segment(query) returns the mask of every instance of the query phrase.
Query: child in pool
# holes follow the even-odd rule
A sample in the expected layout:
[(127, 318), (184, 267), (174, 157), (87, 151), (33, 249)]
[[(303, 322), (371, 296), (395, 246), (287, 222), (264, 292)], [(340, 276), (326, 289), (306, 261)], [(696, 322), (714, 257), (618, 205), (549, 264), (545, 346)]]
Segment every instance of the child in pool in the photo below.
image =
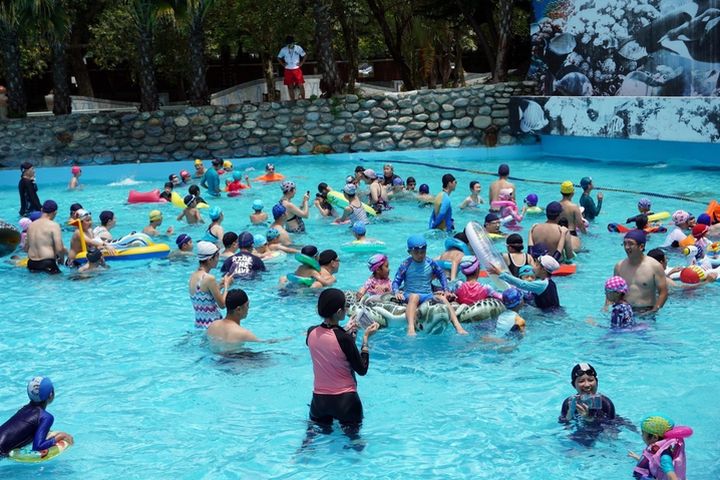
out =
[(252, 206), (253, 213), (250, 216), (250, 220), (252, 225), (261, 225), (266, 223), (269, 215), (265, 212), (263, 212), (264, 205), (262, 200), (257, 199), (253, 201)]
[(428, 184), (421, 184), (418, 189), (419, 193), (416, 197), (419, 204), (422, 206), (435, 203), (435, 197), (430, 194), (430, 190)]
[(231, 173), (233, 181), (228, 180), (227, 187), (228, 196), (235, 196), (239, 195), (241, 190), (244, 189), (251, 188), (250, 180), (248, 175), (246, 173), (245, 177), (246, 184), (242, 184), (242, 172), (238, 171), (235, 171)]
[(61, 442), (72, 445), (74, 441), (72, 436), (64, 432), (55, 433), (53, 437), (47, 438), (55, 418), (45, 409), (55, 398), (53, 384), (49, 378), (39, 376), (31, 379), (27, 386), (27, 392), (30, 402), (19, 410), (8, 420), (0, 426), (0, 457), (8, 455), (11, 450), (21, 448), (32, 443), (32, 450), (41, 452), (57, 445)]
[(199, 210), (197, 208), (197, 197), (191, 194), (184, 197), (184, 203), (186, 207), (178, 216), (176, 220), (180, 221), (184, 218), (188, 224), (204, 223), (204, 221), (200, 214)]
[(73, 190), (78, 188), (82, 188), (79, 182), (80, 177), (82, 172), (79, 166), (76, 165), (71, 168), (71, 172), (72, 176), (67, 189)]
[(253, 254), (259, 257), (264, 260), (270, 258), (274, 256), (274, 251), (270, 250), (266, 236), (261, 234), (256, 234), (253, 238), (253, 243), (254, 249)]
[(498, 196), (498, 200), (491, 203), (492, 208), (500, 211), (500, 217), (504, 225), (508, 227), (517, 227), (524, 217), (527, 210), (527, 205), (523, 205), (522, 211), (518, 211), (517, 206), (513, 200), (513, 189), (509, 188), (504, 188), (499, 191)]
[(512, 287), (505, 290), (501, 297), (506, 310), (497, 317), (494, 335), (488, 335), (482, 338), (484, 342), (503, 343), (508, 337), (516, 334), (523, 335), (525, 330), (525, 321), (518, 313), (519, 309), (523, 306), (523, 293), (518, 289)]
[(492, 287), (479, 283), (478, 280), (480, 269), (478, 260), (475, 259), (471, 262), (462, 262), (460, 265), (461, 272), (466, 276), (466, 281), (461, 283), (455, 292), (456, 298), (458, 303), (463, 304), (470, 305), (489, 297), (502, 299), (502, 295), (495, 291)]
[(686, 460), (684, 439), (692, 435), (692, 430), (688, 427), (675, 426), (672, 420), (662, 414), (654, 414), (644, 418), (641, 422), (641, 432), (643, 440), (647, 446), (641, 455), (629, 451), (627, 455), (639, 461), (633, 472), (633, 477), (640, 480), (660, 479), (677, 480), (686, 480)]
[(483, 199), (480, 196), (481, 190), (482, 188), (479, 182), (474, 180), (470, 182), (469, 186), (471, 194), (463, 200), (459, 207), (460, 209), (471, 208), (475, 208), (479, 207), (479, 205), (484, 203)]
[(597, 420), (611, 420), (616, 418), (614, 403), (607, 397), (597, 393), (598, 385), (597, 373), (593, 366), (587, 363), (581, 363), (574, 366), (571, 373), (571, 385), (576, 389), (577, 394), (567, 397), (562, 404), (561, 413), (558, 419), (559, 423), (567, 423), (574, 419)]
[(636, 324), (634, 315), (631, 305), (625, 301), (625, 296), (628, 291), (628, 286), (626, 281), (621, 277), (617, 276), (613, 276), (606, 281), (605, 288), (606, 299), (608, 303), (612, 304), (611, 315), (611, 328), (616, 329), (622, 329), (634, 327)]
[(370, 277), (357, 292), (357, 298), (360, 299), (366, 294), (371, 295), (382, 295), (391, 292), (392, 287), (389, 277), (389, 261), (387, 256), (383, 254), (374, 254), (368, 261), (368, 268), (371, 273)]
[(299, 250), (282, 244), (280, 238), (280, 231), (274, 228), (269, 228), (266, 233), (266, 237), (268, 244), (268, 249), (272, 251), (282, 251), (286, 253), (291, 254), (299, 253)]
[(200, 187), (196, 185), (192, 184), (194, 185), (190, 185), (188, 189), (188, 193), (195, 196), (198, 204), (203, 203), (207, 203), (200, 195)]
[(197, 178), (201, 178), (204, 176), (205, 172), (205, 168), (201, 159), (196, 159), (194, 163), (195, 171), (195, 177)]
[(174, 187), (174, 183), (169, 181), (164, 184), (164, 188), (163, 192), (160, 193), (159, 197), (169, 202), (171, 201), (173, 189)]

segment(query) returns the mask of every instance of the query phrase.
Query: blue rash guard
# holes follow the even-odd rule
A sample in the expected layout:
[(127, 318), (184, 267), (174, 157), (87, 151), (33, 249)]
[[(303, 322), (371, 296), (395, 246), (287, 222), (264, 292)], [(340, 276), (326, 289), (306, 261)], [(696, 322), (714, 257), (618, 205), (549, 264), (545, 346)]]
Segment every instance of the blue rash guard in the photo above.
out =
[(429, 222), (429, 229), (438, 229), (448, 231), (454, 231), (454, 221), (452, 217), (452, 206), (449, 195), (444, 191), (437, 195), (435, 202), (435, 207), (433, 208)]
[(220, 180), (219, 176), (217, 172), (214, 168), (210, 168), (205, 171), (201, 181), (201, 186), (207, 189), (209, 194), (215, 196), (220, 196)]
[(421, 303), (430, 299), (433, 295), (431, 284), (433, 278), (437, 278), (440, 282), (443, 290), (448, 291), (447, 279), (443, 270), (434, 260), (426, 258), (423, 262), (414, 262), (411, 256), (400, 265), (392, 284), (392, 290), (393, 294), (397, 293), (403, 284), (406, 301), (410, 294), (418, 294), (421, 298)]
[(48, 449), (56, 444), (55, 438), (46, 439), (55, 418), (42, 407), (36, 404), (29, 403), (16, 412), (10, 419), (0, 426), (0, 456), (7, 456), (11, 450), (19, 448), (32, 443), (32, 450), (39, 451)]

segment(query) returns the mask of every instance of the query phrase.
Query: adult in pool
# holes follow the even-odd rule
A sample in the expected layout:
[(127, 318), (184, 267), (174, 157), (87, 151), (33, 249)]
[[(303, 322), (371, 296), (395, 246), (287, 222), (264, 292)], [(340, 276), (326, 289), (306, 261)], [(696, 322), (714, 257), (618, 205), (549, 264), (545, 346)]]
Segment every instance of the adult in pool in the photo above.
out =
[(8, 420), (0, 426), (0, 457), (8, 455), (11, 450), (21, 448), (32, 443), (32, 450), (40, 452), (48, 449), (62, 442), (73, 444), (74, 440), (72, 436), (64, 432), (57, 432), (54, 436), (47, 438), (55, 418), (45, 409), (55, 399), (54, 387), (51, 380), (47, 377), (37, 376), (30, 380), (27, 386), (27, 392), (30, 402), (19, 410)]
[(523, 251), (524, 250), (523, 239), (519, 234), (515, 233), (508, 236), (506, 240), (507, 253), (502, 254), (503, 258), (506, 263), (511, 274), (516, 277), (519, 277), (519, 269), (525, 265), (535, 266), (536, 264), (531, 256)]
[(558, 202), (550, 202), (545, 208), (547, 221), (545, 223), (535, 224), (531, 227), (528, 236), (528, 243), (530, 247), (540, 243), (546, 245), (552, 250), (549, 254), (559, 260), (562, 259), (569, 260), (574, 257), (574, 253), (567, 228), (559, 225), (558, 221), (563, 209), (562, 205)]
[(470, 195), (463, 200), (459, 207), (461, 210), (467, 208), (475, 208), (479, 207), (479, 205), (485, 203), (480, 196), (479, 197), (482, 187), (479, 181), (474, 180), (469, 183)]
[[(501, 164), (498, 168), (498, 180), (491, 183), (489, 190), (489, 200), (490, 204), (499, 199), (499, 194), (500, 190), (509, 188), (512, 189), (512, 194), (511, 199), (515, 201), (515, 194), (516, 190), (514, 184), (508, 181), (508, 179), (510, 172), (510, 167), (506, 164)], [(493, 211), (492, 207), (490, 210)]]
[(299, 208), (291, 201), (296, 192), (296, 186), (294, 182), (285, 180), (281, 184), (281, 188), (283, 195), (277, 204), (284, 206), (286, 211), (285, 224), (285, 231), (293, 233), (305, 233), (305, 227), (303, 219), (307, 219), (309, 215), (309, 191), (303, 195), (301, 206)]
[[(286, 220), (287, 212), (286, 208), (280, 203), (277, 204), (272, 207), (273, 222), (269, 228), (277, 231), (278, 233), (277, 237), (272, 237), (278, 239), (279, 244), (286, 246), (290, 246), (292, 242), (288, 233), (285, 229), (284, 226)], [(270, 240), (270, 236), (268, 234), (268, 240)]]
[(592, 220), (600, 214), (604, 197), (602, 192), (597, 192), (597, 206), (590, 195), (590, 194), (594, 187), (592, 177), (583, 177), (580, 181), (580, 185), (583, 191), (579, 201), (579, 205), (584, 208), (584, 217), (588, 220)]
[(457, 181), (452, 174), (445, 174), (442, 178), (442, 190), (435, 198), (433, 208), (429, 222), (429, 228), (450, 232), (454, 231), (454, 221), (452, 217), (452, 203), (450, 199), (450, 195), (455, 189), (457, 185)]
[(114, 212), (107, 210), (101, 212), (99, 216), (100, 222), (101, 220), (101, 225), (94, 228), (93, 233), (95, 237), (107, 242), (113, 241), (112, 235), (110, 231), (116, 224), (116, 218)]
[[(518, 278), (507, 272), (500, 272), (494, 265), (489, 265), (487, 269), (489, 273), (499, 275), (499, 278), (521, 290), (534, 294), (533, 300), (534, 306), (542, 310), (551, 310), (560, 307), (559, 296), (558, 298), (557, 287), (551, 276), (560, 266), (558, 262), (552, 257), (548, 255), (544, 255), (538, 258), (538, 263), (533, 270), (537, 279), (529, 281)], [(519, 270), (518, 275), (525, 276), (523, 270), (525, 266)]]
[(19, 213), (21, 217), (35, 211), (41, 211), (41, 203), (37, 194), (38, 187), (35, 180), (35, 170), (33, 165), (28, 162), (23, 162), (20, 167), (21, 171), (21, 177), (18, 185), (18, 189), (20, 198), (20, 208)]
[(666, 302), (668, 293), (666, 278), (663, 268), (656, 260), (645, 255), (644, 250), (646, 242), (646, 234), (640, 230), (632, 230), (624, 236), (623, 245), (628, 258), (619, 261), (615, 266), (613, 274), (621, 277), (628, 283), (628, 292), (625, 299), (632, 307), (635, 314), (648, 314), (660, 310)]
[(225, 301), (228, 290), (233, 281), (232, 275), (224, 275), (222, 285), (219, 285), (214, 276), (210, 273), (217, 265), (219, 258), (219, 248), (211, 242), (199, 241), (197, 245), (197, 255), (199, 262), (199, 268), (191, 274), (188, 286), (189, 295), (195, 314), (195, 328), (207, 328), (213, 321), (223, 318), (220, 309), (225, 308)]
[(226, 351), (232, 347), (236, 347), (246, 342), (259, 342), (260, 340), (249, 330), (241, 326), (241, 321), (246, 318), (249, 310), (249, 299), (245, 291), (241, 289), (233, 289), (227, 292), (225, 304), (227, 309), (226, 316), (211, 323), (207, 329), (206, 334), (212, 345), (214, 351), (219, 352)]
[(343, 194), (348, 203), (348, 204), (343, 210), (342, 216), (335, 220), (335, 223), (341, 224), (349, 221), (352, 225), (359, 224), (365, 224), (369, 223), (368, 217), (363, 205), (357, 194), (357, 186), (352, 183), (348, 183), (343, 188)]
[(62, 263), (67, 252), (63, 244), (60, 226), (54, 220), (57, 213), (57, 204), (52, 200), (46, 200), (41, 207), (42, 213), (41, 217), (31, 223), (28, 229), (24, 248), (28, 255), (27, 269), (32, 272), (44, 272), (52, 274), (61, 273), (58, 264)]
[(314, 384), (309, 416), (311, 422), (303, 446), (307, 446), (315, 434), (313, 426), (318, 426), (323, 433), (331, 433), (333, 420), (337, 419), (344, 433), (354, 440), (358, 438), (363, 418), (363, 406), (357, 391), (356, 373), (364, 377), (369, 367), (369, 338), (376, 333), (379, 327), (378, 323), (373, 323), (364, 330), (361, 349), (357, 348), (354, 334), (346, 332), (339, 324), (346, 316), (346, 302), (345, 295), (340, 289), (328, 288), (318, 296), (317, 311), (322, 320), (321, 324), (308, 328), (306, 342), (313, 362)]
[(336, 281), (335, 273), (339, 272), (340, 260), (336, 251), (328, 249), (321, 252), (318, 256), (318, 263), (320, 266), (319, 279), (313, 283), (312, 288), (321, 288), (333, 285)]
[(203, 240), (213, 243), (219, 246), (222, 242), (222, 239), (224, 235), (224, 230), (221, 224), (224, 219), (224, 214), (220, 208), (220, 207), (215, 206), (210, 208), (208, 214), (211, 220), (211, 224), (207, 229), (203, 238)]
[(207, 189), (208, 193), (213, 196), (218, 197), (221, 195), (220, 188), (220, 182), (219, 175), (217, 170), (221, 168), (221, 159), (212, 159), (212, 167), (206, 170), (203, 175), (201, 181), (201, 186)]
[(73, 190), (78, 188), (82, 188), (80, 184), (79, 179), (82, 173), (82, 169), (76, 165), (71, 168), (71, 179), (68, 185), (68, 190)]

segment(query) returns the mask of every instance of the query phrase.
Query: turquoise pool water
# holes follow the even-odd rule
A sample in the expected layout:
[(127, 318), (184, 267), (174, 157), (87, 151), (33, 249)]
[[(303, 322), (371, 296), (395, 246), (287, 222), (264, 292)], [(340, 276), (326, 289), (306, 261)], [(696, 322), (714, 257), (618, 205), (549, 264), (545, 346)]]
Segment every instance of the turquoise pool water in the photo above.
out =
[[(317, 322), (314, 296), (278, 296), (276, 278), (295, 267), (293, 260), (273, 266), (260, 282), (236, 284), (250, 293), (250, 316), (242, 324), (262, 338), (292, 337), (289, 341), (251, 346), (242, 358), (228, 359), (211, 354), (193, 327), (193, 315), (187, 292), (187, 278), (197, 264), (165, 261), (113, 264), (111, 270), (92, 278), (34, 275), (8, 265), (2, 265), (4, 315), (0, 347), (0, 417), (7, 418), (26, 401), (25, 382), (35, 374), (50, 375), (56, 385), (55, 428), (74, 434), (77, 445), (57, 459), (37, 466), (0, 461), (1, 478), (332, 478), (465, 477), (586, 479), (591, 478), (629, 478), (634, 464), (625, 453), (643, 449), (640, 435), (625, 428), (600, 438), (591, 449), (576, 444), (556, 421), (563, 399), (574, 392), (568, 381), (571, 367), (578, 361), (590, 361), (599, 372), (600, 390), (614, 401), (618, 414), (636, 423), (647, 413), (660, 410), (696, 432), (687, 442), (689, 478), (714, 480), (720, 476), (720, 458), (716, 449), (720, 428), (715, 401), (720, 395), (717, 360), (719, 295), (717, 286), (686, 294), (673, 294), (648, 331), (636, 334), (609, 335), (607, 329), (587, 324), (588, 316), (605, 326), (609, 320), (600, 310), (604, 297), (602, 285), (623, 253), (620, 236), (606, 232), (605, 224), (628, 217), (640, 195), (608, 191), (603, 212), (584, 241), (589, 251), (578, 259), (578, 274), (557, 281), (565, 313), (545, 317), (526, 308), (527, 334), (514, 351), (502, 352), (484, 345), (476, 328), (465, 338), (450, 333), (407, 339), (402, 330), (382, 330), (372, 340), (370, 372), (358, 382), (365, 409), (364, 452), (355, 452), (341, 433), (317, 438), (312, 447), (300, 452), (312, 389), (312, 367), (304, 340), (305, 329)], [(412, 175), (437, 193), (444, 169), (403, 163), (415, 162), (488, 171), (507, 160), (515, 177), (555, 181), (554, 185), (517, 181), (518, 194), (538, 193), (542, 204), (557, 198), (560, 181), (591, 175), (598, 186), (694, 197), (704, 204), (717, 194), (718, 173), (697, 165), (586, 162), (539, 157), (537, 149), (509, 149), (413, 152), (364, 155), (363, 165), (378, 170), (390, 158), (401, 176)], [(39, 169), (40, 199), (54, 198), (60, 205), (60, 218), (65, 219), (70, 203), (78, 201), (97, 216), (101, 210), (113, 209), (118, 217), (117, 235), (144, 227), (151, 205), (124, 205), (128, 189), (148, 190), (161, 187), (168, 174), (192, 166), (189, 162), (85, 168), (83, 191), (65, 191), (70, 169)], [(326, 181), (337, 189), (359, 161), (359, 155), (343, 155), (331, 158), (274, 158), (277, 170), (298, 183), (298, 192), (316, 191), (317, 182)], [(392, 274), (405, 255), (406, 235), (425, 231), (430, 210), (399, 202), (367, 233), (388, 243)], [(259, 197), (269, 206), (280, 197), (278, 184), (256, 185), (240, 198), (223, 198), (215, 202), (225, 210), (225, 228), (240, 231), (246, 228), (252, 200)], [(351, 238), (343, 227), (330, 226), (314, 213), (307, 223), (309, 233), (296, 241), (333, 249)], [(342, 254), (337, 287), (357, 289), (368, 276), (364, 256)], [(0, 173), (0, 219), (17, 220), (16, 171)], [(469, 180), (479, 179), (485, 199), (492, 177), (453, 170), (460, 183), (452, 199), (456, 205), (465, 197)], [(703, 204), (653, 197), (654, 211), (685, 209), (698, 213)], [(165, 205), (166, 222), (198, 239), (202, 229), (169, 222), (176, 208)], [(457, 212), (456, 224), (483, 217), (486, 211)], [(254, 168), (257, 176), (267, 159), (236, 163), (236, 168)], [(429, 239), (429, 253), (440, 254), (442, 239)], [(661, 143), (647, 145), (662, 154)], [(662, 240), (660, 235), (651, 239), (651, 248)]]

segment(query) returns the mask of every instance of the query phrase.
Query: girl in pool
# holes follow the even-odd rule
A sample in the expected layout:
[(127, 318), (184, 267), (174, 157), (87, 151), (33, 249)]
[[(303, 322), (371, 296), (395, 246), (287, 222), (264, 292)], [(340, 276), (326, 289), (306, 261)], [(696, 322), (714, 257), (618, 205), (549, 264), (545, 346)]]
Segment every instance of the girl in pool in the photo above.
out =
[(635, 318), (631, 305), (625, 301), (625, 296), (628, 291), (628, 284), (621, 276), (613, 276), (606, 281), (605, 288), (606, 299), (608, 303), (612, 304), (611, 315), (611, 329), (623, 329), (635, 327)]
[(455, 293), (458, 303), (462, 304), (471, 305), (479, 301), (490, 297), (502, 300), (502, 295), (498, 293), (490, 286), (479, 283), (478, 280), (480, 269), (478, 260), (476, 258), (471, 262), (462, 262), (460, 265), (461, 272), (466, 276), (466, 281), (461, 284), (457, 289)]
[(391, 292), (391, 282), (389, 279), (389, 261), (387, 256), (383, 254), (374, 254), (368, 261), (368, 268), (371, 273), (370, 277), (357, 292), (357, 298), (360, 299), (365, 295), (381, 295)]
[(628, 456), (639, 461), (633, 472), (633, 477), (642, 480), (657, 479), (686, 480), (686, 460), (684, 439), (691, 436), (693, 432), (691, 428), (682, 426), (676, 426), (672, 420), (662, 414), (654, 414), (644, 418), (641, 422), (641, 432), (643, 440), (647, 446), (641, 456), (633, 452), (628, 452)]
[(72, 176), (67, 189), (73, 190), (81, 187), (79, 180), (82, 172), (79, 166), (76, 165), (71, 168), (71, 172)]
[(228, 196), (232, 197), (240, 195), (240, 190), (251, 188), (250, 180), (248, 175), (246, 173), (245, 177), (246, 184), (242, 184), (242, 172), (238, 171), (231, 172), (231, 174), (233, 181), (228, 180), (227, 187)]
[(481, 186), (478, 181), (471, 181), (469, 185), (471, 194), (460, 204), (460, 209), (471, 208), (475, 208), (479, 207), (479, 205), (485, 202), (480, 198)]

